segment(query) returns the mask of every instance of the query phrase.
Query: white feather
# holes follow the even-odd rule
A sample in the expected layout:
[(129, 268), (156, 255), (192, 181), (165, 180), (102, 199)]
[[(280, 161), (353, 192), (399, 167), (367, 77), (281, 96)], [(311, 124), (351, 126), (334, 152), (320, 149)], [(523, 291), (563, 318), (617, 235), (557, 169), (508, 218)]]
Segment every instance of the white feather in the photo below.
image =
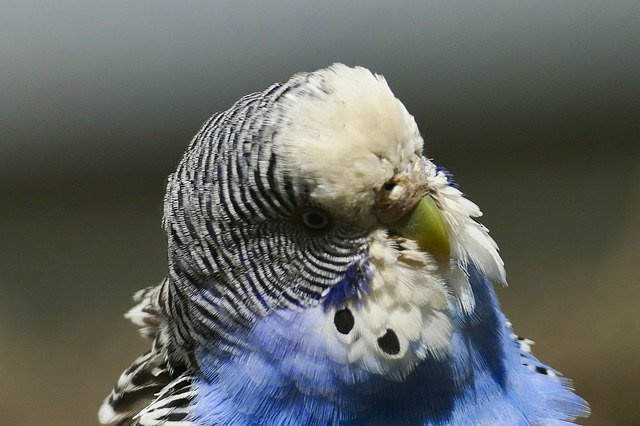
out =
[(361, 221), (374, 221), (371, 209), (375, 195), (375, 189), (379, 188), (396, 173), (408, 167), (414, 156), (421, 154), (423, 142), (414, 119), (390, 90), (384, 78), (360, 67), (350, 68), (340, 63), (311, 74), (299, 76), (310, 89), (289, 94), (281, 104), (283, 121), (274, 140), (275, 151), (285, 160), (285, 167), (295, 176), (302, 176), (315, 184), (311, 194), (313, 198), (335, 214), (345, 218)]
[[(367, 370), (379, 374), (385, 374), (400, 380), (408, 374), (416, 363), (427, 354), (440, 358), (448, 351), (451, 333), (451, 324), (446, 312), (449, 308), (449, 296), (444, 282), (437, 273), (438, 264), (426, 253), (415, 250), (415, 243), (395, 240), (382, 231), (377, 231), (372, 236), (369, 254), (370, 265), (373, 270), (370, 293), (363, 294), (360, 301), (346, 301), (344, 307), (350, 310), (354, 318), (354, 328), (345, 336), (337, 331), (332, 321), (336, 311), (332, 309), (325, 313), (324, 325), (321, 333), (330, 357), (339, 363), (355, 363)], [(391, 329), (397, 337), (399, 349), (396, 353), (389, 353), (382, 349), (379, 339)]]

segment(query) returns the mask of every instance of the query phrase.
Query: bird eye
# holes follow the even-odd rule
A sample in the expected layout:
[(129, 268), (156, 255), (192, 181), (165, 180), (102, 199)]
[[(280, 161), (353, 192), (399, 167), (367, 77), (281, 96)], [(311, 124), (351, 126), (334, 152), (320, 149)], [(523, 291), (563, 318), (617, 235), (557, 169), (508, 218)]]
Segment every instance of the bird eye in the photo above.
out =
[(317, 210), (312, 210), (301, 213), (301, 217), (302, 223), (307, 227), (313, 230), (321, 230), (327, 227), (329, 223), (329, 219), (325, 213), (321, 211)]

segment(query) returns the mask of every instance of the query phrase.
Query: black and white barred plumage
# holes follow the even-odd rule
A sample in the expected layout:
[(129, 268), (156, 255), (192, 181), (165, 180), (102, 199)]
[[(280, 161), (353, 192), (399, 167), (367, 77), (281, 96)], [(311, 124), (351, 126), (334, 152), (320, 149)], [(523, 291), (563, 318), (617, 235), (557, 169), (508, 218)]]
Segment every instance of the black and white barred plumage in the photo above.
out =
[(228, 327), (246, 327), (254, 316), (262, 315), (275, 308), (301, 308), (317, 301), (330, 286), (335, 283), (364, 247), (367, 230), (348, 223), (338, 224), (320, 238), (308, 239), (302, 227), (290, 226), (302, 213), (314, 209), (307, 184), (282, 171), (272, 141), (280, 127), (287, 125), (286, 112), (278, 103), (285, 96), (318, 96), (308, 90), (309, 74), (300, 74), (285, 84), (275, 84), (263, 92), (247, 95), (227, 110), (211, 117), (192, 140), (175, 173), (169, 177), (164, 203), (163, 226), (168, 237), (169, 275), (161, 285), (141, 291), (136, 296), (137, 305), (126, 316), (141, 328), (141, 334), (154, 340), (153, 348), (125, 371), (101, 411), (101, 421), (117, 420), (123, 424), (136, 424), (138, 411), (174, 380), (184, 378), (184, 373), (196, 368), (190, 356), (195, 345), (215, 342), (218, 347), (230, 352), (241, 350), (242, 343), (229, 332)]
[(168, 237), (170, 267), (168, 292), (172, 302), (168, 306), (169, 316), (175, 320), (172, 334), (180, 346), (206, 342), (214, 339), (222, 346), (232, 350), (239, 344), (225, 329), (230, 325), (243, 325), (257, 315), (262, 315), (276, 307), (303, 307), (319, 299), (323, 292), (338, 279), (364, 245), (364, 232), (347, 223), (339, 224), (320, 238), (307, 239), (305, 229), (290, 226), (297, 216), (314, 207), (305, 184), (282, 172), (271, 141), (285, 119), (277, 106), (278, 100), (300, 87), (299, 82), (292, 81), (285, 85), (274, 85), (263, 93), (246, 96), (231, 108), (208, 121), (192, 142), (174, 174), (169, 179), (165, 200), (164, 227)]

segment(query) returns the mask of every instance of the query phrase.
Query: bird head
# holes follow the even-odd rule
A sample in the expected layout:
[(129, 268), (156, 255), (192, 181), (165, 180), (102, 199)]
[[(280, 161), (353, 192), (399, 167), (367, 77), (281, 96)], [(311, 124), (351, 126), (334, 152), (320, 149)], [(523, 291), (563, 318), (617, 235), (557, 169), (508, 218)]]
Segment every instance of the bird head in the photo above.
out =
[(228, 110), (211, 118), (194, 138), (177, 169), (168, 181), (163, 224), (168, 237), (169, 265), (177, 309), (186, 313), (185, 327), (203, 344), (213, 338), (230, 349), (243, 343), (236, 330), (253, 328), (258, 321), (281, 310), (317, 311), (332, 330), (322, 334), (351, 359), (366, 359), (371, 369), (382, 369), (379, 359), (411, 361), (426, 356), (440, 357), (447, 351), (452, 325), (447, 312), (452, 303), (469, 312), (474, 308), (474, 297), (465, 272), (469, 261), (494, 282), (504, 282), (504, 270), (496, 246), (484, 227), (473, 219), (481, 214), (477, 206), (462, 195), (448, 174), (424, 155), (422, 138), (415, 121), (391, 91), (384, 78), (365, 69), (337, 64), (319, 71), (294, 75), (289, 81), (245, 97)]

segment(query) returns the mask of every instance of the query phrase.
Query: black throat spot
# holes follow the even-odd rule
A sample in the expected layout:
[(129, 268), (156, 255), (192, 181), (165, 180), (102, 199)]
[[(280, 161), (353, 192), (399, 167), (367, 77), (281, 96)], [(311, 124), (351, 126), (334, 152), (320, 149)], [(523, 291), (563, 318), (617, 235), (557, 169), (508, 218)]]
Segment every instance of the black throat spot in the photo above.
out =
[(346, 335), (353, 329), (355, 320), (353, 314), (348, 308), (344, 308), (335, 312), (334, 319), (334, 324), (339, 333)]
[(400, 345), (399, 340), (395, 332), (391, 329), (387, 329), (385, 334), (381, 337), (377, 339), (378, 344), (382, 351), (390, 355), (397, 355), (400, 351)]

